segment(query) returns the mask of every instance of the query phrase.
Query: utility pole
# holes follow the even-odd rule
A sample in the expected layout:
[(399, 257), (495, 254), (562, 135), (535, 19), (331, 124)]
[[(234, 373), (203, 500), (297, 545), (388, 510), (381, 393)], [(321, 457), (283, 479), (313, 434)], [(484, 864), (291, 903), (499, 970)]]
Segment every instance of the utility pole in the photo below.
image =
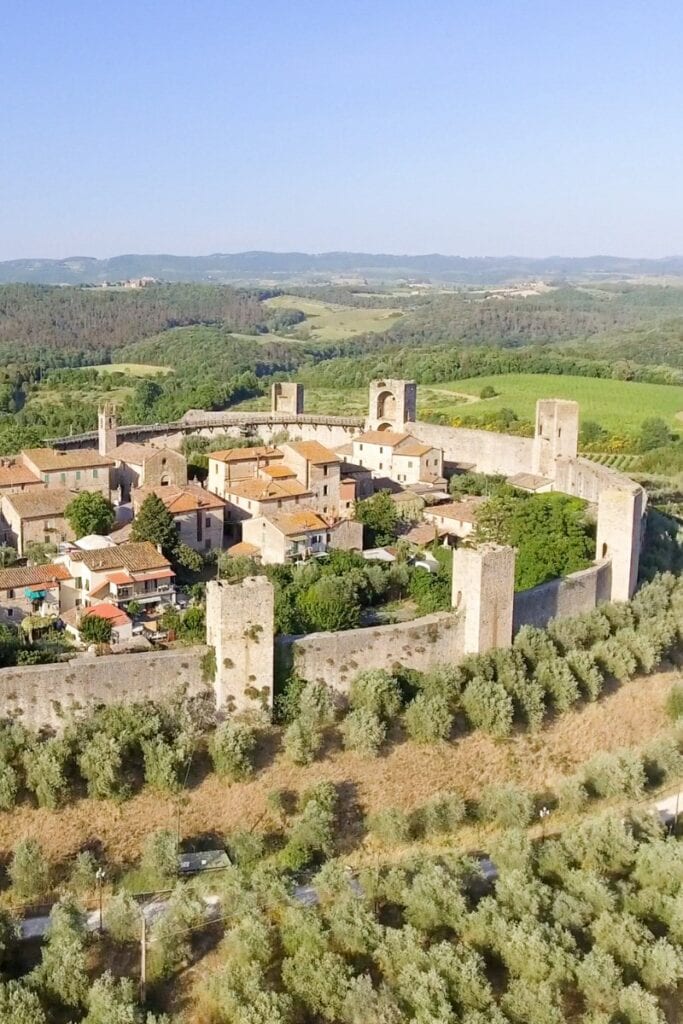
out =
[(140, 952), (140, 1001), (143, 1006), (146, 1000), (146, 919), (143, 906), (141, 909), (141, 932), (140, 941), (141, 945)]
[(102, 867), (98, 867), (95, 875), (98, 891), (99, 913), (99, 933), (103, 934), (103, 900), (102, 889), (105, 876), (105, 872)]

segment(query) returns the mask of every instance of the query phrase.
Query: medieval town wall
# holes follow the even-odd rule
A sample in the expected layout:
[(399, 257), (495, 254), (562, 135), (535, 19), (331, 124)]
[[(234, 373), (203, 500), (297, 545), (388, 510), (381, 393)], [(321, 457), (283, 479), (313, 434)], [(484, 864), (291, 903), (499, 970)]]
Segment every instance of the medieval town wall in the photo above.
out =
[(406, 622), (335, 632), (321, 632), (297, 637), (283, 636), (275, 639), (276, 676), (283, 678), (291, 672), (309, 681), (322, 681), (342, 694), (348, 694), (351, 682), (360, 671), (371, 669), (390, 669), (396, 665), (425, 672), (460, 660), (464, 653), (464, 618), (458, 611), (437, 613)]
[(513, 607), (513, 632), (516, 633), (524, 624), (544, 628), (552, 619), (572, 617), (590, 611), (602, 603), (610, 600), (612, 567), (609, 561), (602, 561), (584, 570), (571, 574), (564, 578), (550, 581), (528, 590), (515, 593)]
[(444, 464), (472, 465), (477, 471), (492, 474), (512, 475), (531, 472), (533, 456), (533, 439), (495, 433), (491, 431), (443, 426), (417, 421), (404, 424), (406, 431), (414, 434), (424, 443), (443, 449)]
[(93, 656), (84, 655), (61, 663), (0, 669), (0, 717), (15, 718), (31, 729), (49, 728), (59, 732), (72, 713), (77, 715), (101, 705), (140, 703), (148, 700), (167, 701), (182, 689), (189, 695), (196, 695), (207, 691), (212, 686), (203, 679), (202, 660), (208, 649), (204, 646), (193, 646), (176, 650)]

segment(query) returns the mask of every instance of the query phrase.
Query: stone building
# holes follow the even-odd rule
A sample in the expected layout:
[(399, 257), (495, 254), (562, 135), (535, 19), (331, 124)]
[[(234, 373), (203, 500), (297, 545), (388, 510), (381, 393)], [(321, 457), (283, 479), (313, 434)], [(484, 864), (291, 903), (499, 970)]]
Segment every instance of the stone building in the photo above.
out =
[(228, 489), (234, 482), (256, 478), (268, 467), (282, 463), (283, 455), (279, 449), (271, 446), (254, 446), (213, 451), (208, 456), (208, 468), (207, 489), (227, 500)]
[(242, 541), (251, 547), (243, 551), (259, 558), (265, 564), (283, 564), (299, 561), (337, 549), (362, 551), (363, 525), (349, 519), (330, 519), (306, 507), (293, 511), (283, 511), (246, 520), (242, 524)]
[(127, 604), (133, 600), (145, 606), (166, 605), (175, 602), (174, 573), (169, 562), (153, 544), (145, 541), (124, 543), (119, 545), (91, 550), (73, 550), (59, 559), (68, 572), (68, 579), (62, 588), (62, 606), (64, 610), (76, 607), (88, 607), (104, 601), (118, 606)]
[(45, 487), (81, 491), (100, 492), (108, 501), (111, 497), (112, 477), (114, 462), (111, 458), (102, 456), (93, 449), (84, 448), (66, 451), (50, 448), (23, 449), (18, 458), (23, 467), (38, 478)]
[(57, 616), (61, 609), (60, 595), (62, 586), (69, 578), (69, 570), (63, 565), (55, 564), (32, 566), (14, 566), (0, 570), (0, 621), (18, 626), (28, 615)]
[(128, 442), (118, 443), (118, 425), (115, 410), (108, 404), (98, 410), (98, 447), (100, 455), (113, 459), (115, 469), (111, 486), (118, 491), (122, 502), (129, 502), (133, 488), (165, 486), (184, 487), (187, 483), (187, 461), (181, 453), (168, 447)]
[(174, 519), (180, 542), (197, 551), (203, 553), (220, 550), (223, 546), (224, 525), (226, 502), (218, 496), (195, 484), (188, 484), (184, 486), (167, 485), (137, 488), (132, 495), (134, 514), (137, 515), (142, 504), (147, 496), (153, 493), (159, 497)]
[(352, 461), (362, 467), (370, 470), (374, 477), (385, 477), (406, 487), (419, 483), (443, 484), (443, 456), (439, 448), (420, 442), (413, 435), (383, 429), (367, 431), (354, 438), (352, 442)]
[(302, 442), (288, 442), (280, 446), (285, 464), (293, 469), (297, 480), (311, 493), (310, 505), (323, 515), (338, 515), (340, 506), (341, 460), (333, 451), (315, 440)]
[(470, 496), (460, 501), (443, 504), (425, 508), (423, 514), (425, 520), (437, 527), (440, 536), (450, 538), (454, 540), (465, 539), (472, 534), (476, 526), (478, 509), (486, 499), (482, 497)]
[(61, 488), (33, 488), (26, 491), (2, 495), (0, 502), (1, 518), (4, 541), (16, 548), (20, 557), (26, 554), (27, 545), (33, 543), (45, 543), (57, 546), (61, 543), (74, 540), (75, 535), (65, 516), (65, 509), (76, 496), (75, 492)]

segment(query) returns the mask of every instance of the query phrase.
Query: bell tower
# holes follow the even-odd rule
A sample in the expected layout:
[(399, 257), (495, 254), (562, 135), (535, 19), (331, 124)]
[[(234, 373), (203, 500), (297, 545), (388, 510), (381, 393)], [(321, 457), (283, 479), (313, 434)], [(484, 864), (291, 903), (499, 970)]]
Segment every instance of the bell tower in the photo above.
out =
[(104, 405), (98, 408), (98, 450), (100, 455), (105, 456), (109, 454), (118, 445), (117, 430), (118, 425), (115, 407), (109, 403), (105, 403)]

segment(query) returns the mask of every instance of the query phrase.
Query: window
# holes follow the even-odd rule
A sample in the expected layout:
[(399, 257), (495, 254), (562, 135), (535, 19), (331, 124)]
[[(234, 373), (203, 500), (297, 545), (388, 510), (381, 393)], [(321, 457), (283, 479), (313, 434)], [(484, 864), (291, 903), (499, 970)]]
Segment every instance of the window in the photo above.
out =
[(98, 479), (99, 472), (98, 469), (93, 469), (93, 479)]
[(84, 579), (84, 583), (83, 588), (85, 591), (89, 591), (89, 581), (86, 577), (86, 579)]
[(207, 515), (205, 518), (205, 525), (206, 527), (210, 527), (211, 525), (211, 517)]
[(49, 473), (45, 473), (43, 477), (44, 483), (49, 484), (50, 480), (50, 476)]
[(412, 460), (409, 460), (408, 463), (408, 468), (413, 468), (413, 464)]
[(323, 468), (323, 475), (326, 476), (328, 475), (328, 467), (326, 464)]
[(60, 481), (62, 484), (66, 483), (66, 474), (67, 473), (64, 472), (60, 473)]
[(13, 609), (7, 609), (7, 616), (11, 618), (13, 615)]
[(381, 461), (379, 464), (379, 470), (382, 470), (383, 468), (383, 464)]
[(327, 496), (328, 494), (328, 485), (324, 485), (323, 488), (323, 496)]
[(363, 464), (363, 460), (361, 459), (359, 459), (359, 464), (362, 468)]
[(7, 597), (11, 599), (15, 598), (15, 592), (12, 588), (7, 591)]
[(77, 470), (75, 476), (77, 481), (81, 479), (81, 471), (79, 470)]
[(359, 445), (359, 450), (363, 451), (363, 445), (361, 442)]
[(379, 450), (380, 454), (383, 454), (383, 447), (381, 446), (380, 445)]

